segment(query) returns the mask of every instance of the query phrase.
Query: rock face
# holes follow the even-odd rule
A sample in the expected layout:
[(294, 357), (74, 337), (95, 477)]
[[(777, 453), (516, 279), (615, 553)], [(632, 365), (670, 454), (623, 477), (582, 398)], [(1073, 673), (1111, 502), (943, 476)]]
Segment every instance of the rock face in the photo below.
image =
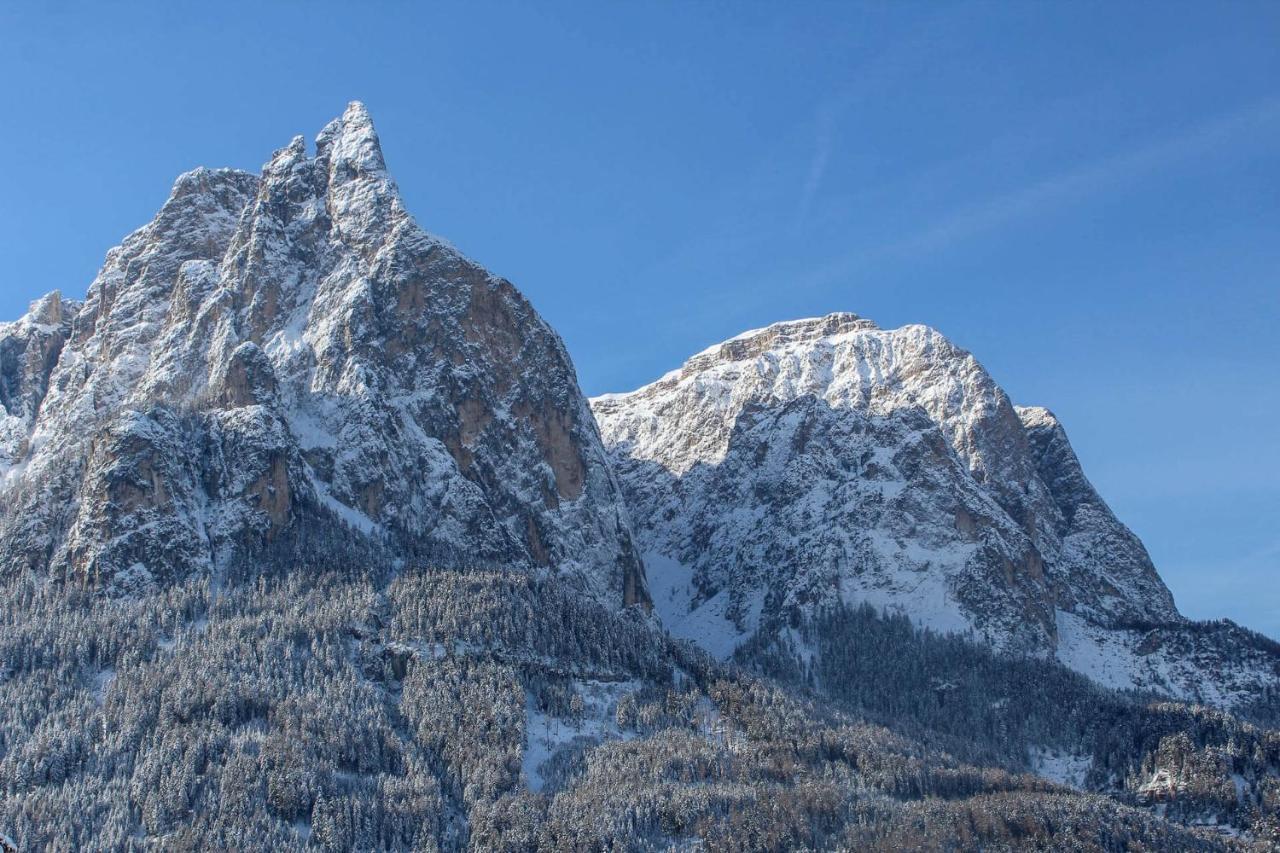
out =
[(464, 564), (519, 564), (565, 572), (594, 594), (619, 605), (646, 602), (646, 584), (619, 492), (564, 345), (515, 288), (420, 229), (403, 207), (366, 110), (355, 102), (319, 134), (312, 157), (300, 136), (275, 154), (258, 177), (238, 171), (198, 169), (180, 177), (156, 218), (112, 250), (82, 306), (47, 296), (21, 321), (0, 328), (0, 399), (5, 412), (0, 439), (4, 505), (0, 549), (8, 566), (30, 566), (86, 584), (126, 588), (206, 571), (216, 578), (254, 570), (254, 560), (285, 559), (329, 563), (373, 555)]
[(1276, 678), (1274, 655), (1251, 646), (1230, 663), (1207, 679), (1200, 666), (1181, 666), (1173, 646), (1218, 642), (1201, 631), (1192, 639), (1140, 541), (1119, 522), (1088, 483), (1059, 423), (1046, 409), (1018, 409), (974, 358), (926, 326), (885, 330), (853, 314), (838, 314), (750, 331), (690, 358), (682, 368), (632, 393), (599, 397), (591, 402), (626, 493), (645, 556), (656, 608), (670, 627), (724, 655), (757, 630), (797, 624), (826, 604), (865, 602), (906, 612), (918, 622), (941, 630), (969, 632), (1008, 652), (1059, 655), (1066, 663), (1116, 686), (1153, 688), (1229, 702)]

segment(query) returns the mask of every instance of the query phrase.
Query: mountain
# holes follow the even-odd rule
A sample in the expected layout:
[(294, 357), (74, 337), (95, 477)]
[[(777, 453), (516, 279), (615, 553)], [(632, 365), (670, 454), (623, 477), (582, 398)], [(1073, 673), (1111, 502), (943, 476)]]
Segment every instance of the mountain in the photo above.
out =
[[(925, 329), (886, 333), (848, 315), (775, 327), (714, 348), (650, 390), (598, 403), (607, 449), (560, 341), (515, 289), (417, 227), (402, 206), (366, 110), (354, 103), (308, 147), (298, 137), (257, 175), (204, 168), (182, 176), (156, 218), (112, 251), (82, 303), (50, 294), (0, 335), (0, 848), (18, 850), (1147, 850), (1263, 850), (1280, 841), (1280, 692), (1250, 682), (1273, 651), (1239, 628), (1183, 621), (1141, 547), (1089, 488), (1058, 424), (1043, 410), (1014, 410), (977, 364)], [(1112, 690), (1058, 664), (1064, 650), (1131, 667), (1134, 656), (1162, 660), (1172, 680), (1201, 678), (1233, 713)], [(650, 551), (654, 596), (636, 542)]]
[(862, 602), (907, 614), (922, 627), (974, 636), (1004, 652), (1050, 656), (1108, 686), (1144, 690), (1231, 707), (1248, 703), (1280, 681), (1280, 657), (1270, 643), (1230, 624), (1201, 626), (1182, 618), (1139, 539), (1119, 521), (1088, 482), (1059, 422), (1046, 408), (1017, 408), (975, 358), (932, 329), (917, 325), (887, 331), (854, 314), (836, 314), (752, 330), (691, 357), (681, 368), (634, 392), (597, 397), (591, 403), (622, 483), (647, 564), (655, 606), (672, 632), (697, 640), (724, 658), (759, 631), (782, 637), (829, 608)]
[(19, 322), (0, 327), (0, 402), (3, 406), (0, 556), (8, 567), (26, 566), (96, 588), (138, 592), (201, 573), (222, 582), (265, 554), (278, 561), (400, 560), (554, 567), (600, 598), (618, 605), (646, 602), (645, 580), (617, 487), (564, 345), (515, 288), (419, 228), (402, 204), (366, 109), (356, 102), (319, 134), (311, 157), (301, 136), (275, 154), (259, 176), (222, 168), (182, 174), (156, 218), (110, 251), (83, 304), (46, 296)]

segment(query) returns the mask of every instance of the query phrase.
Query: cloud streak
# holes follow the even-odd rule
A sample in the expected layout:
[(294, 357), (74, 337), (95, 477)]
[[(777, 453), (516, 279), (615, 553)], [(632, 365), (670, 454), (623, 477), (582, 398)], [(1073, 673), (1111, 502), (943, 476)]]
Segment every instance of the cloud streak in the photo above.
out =
[(1156, 141), (1085, 163), (1012, 191), (958, 207), (916, 233), (873, 247), (866, 247), (825, 264), (801, 279), (801, 283), (817, 287), (844, 276), (854, 269), (878, 258), (942, 251), (954, 245), (1017, 221), (1031, 218), (1057, 206), (1077, 202), (1202, 155), (1209, 155), (1217, 148), (1251, 134), (1255, 136), (1280, 126), (1280, 98), (1269, 98), (1204, 122), (1177, 136)]
[(1242, 134), (1280, 121), (1280, 98), (1271, 98), (1206, 122), (1177, 137), (1147, 144), (1130, 151), (1115, 154), (1052, 176), (1026, 187), (959, 209), (918, 234), (887, 248), (892, 252), (937, 250), (967, 238), (999, 227), (1011, 221), (1035, 215), (1042, 210), (1098, 193), (1206, 153)]
[(966, 10), (959, 8), (934, 15), (918, 28), (912, 37), (897, 42), (860, 68), (852, 83), (822, 105), (817, 111), (813, 148), (805, 178), (801, 185), (795, 227), (797, 234), (805, 228), (815, 200), (822, 187), (834, 150), (840, 123), (852, 109), (869, 98), (891, 91), (903, 76), (928, 64), (930, 58), (936, 55), (941, 40)]

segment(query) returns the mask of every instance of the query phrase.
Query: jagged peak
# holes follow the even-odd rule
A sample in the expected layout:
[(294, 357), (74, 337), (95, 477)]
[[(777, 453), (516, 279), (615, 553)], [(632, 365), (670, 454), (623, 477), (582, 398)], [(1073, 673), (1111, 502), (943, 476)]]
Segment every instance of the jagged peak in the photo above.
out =
[(317, 159), (328, 162), (331, 175), (340, 176), (349, 173), (356, 175), (385, 172), (385, 164), (379, 139), (370, 116), (364, 104), (359, 101), (351, 101), (341, 117), (329, 122), (316, 138)]
[(67, 300), (57, 289), (30, 302), (27, 313), (15, 321), (0, 322), (0, 330), (38, 329), (51, 330), (74, 318), (82, 303), (76, 300)]
[(74, 310), (77, 304), (63, 299), (60, 291), (55, 290), (31, 302), (27, 316), (34, 322), (46, 325), (56, 325), (61, 324), (68, 314), (68, 309)]
[(270, 174), (274, 172), (285, 172), (295, 164), (304, 161), (306, 157), (306, 144), (305, 137), (301, 135), (295, 135), (288, 145), (273, 152), (271, 159), (264, 167), (264, 174)]

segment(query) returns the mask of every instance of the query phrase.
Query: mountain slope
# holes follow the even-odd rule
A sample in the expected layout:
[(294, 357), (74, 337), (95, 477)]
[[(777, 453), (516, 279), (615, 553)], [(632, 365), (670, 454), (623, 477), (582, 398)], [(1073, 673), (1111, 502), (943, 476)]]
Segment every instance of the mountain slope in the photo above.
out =
[(220, 579), (242, 570), (250, 553), (319, 561), (431, 558), (437, 561), (555, 566), (602, 599), (622, 604), (646, 600), (645, 583), (619, 493), (564, 345), (515, 289), (420, 229), (404, 209), (366, 110), (357, 102), (319, 134), (311, 158), (301, 136), (276, 153), (258, 177), (232, 170), (198, 170), (181, 176), (157, 217), (110, 252), (82, 307), (47, 298), (19, 323), (0, 328), (4, 470), (0, 557), (88, 584), (136, 591), (202, 571)]
[(1117, 520), (1086, 480), (1058, 422), (1044, 409), (1017, 409), (975, 358), (925, 326), (886, 330), (852, 314), (837, 314), (750, 331), (693, 357), (680, 369), (633, 393), (595, 398), (592, 406), (619, 473), (650, 571), (656, 608), (672, 629), (726, 655), (758, 629), (777, 631), (838, 604), (864, 602), (908, 613), (920, 624), (944, 631), (971, 632), (1004, 651), (1050, 655), (1111, 686), (1150, 689), (1232, 707), (1277, 681), (1277, 657), (1267, 646), (1229, 631), (1193, 631), (1181, 617), (1139, 540)]
[[(300, 566), (254, 584), (232, 584), (217, 594), (197, 579), (124, 599), (79, 593), (31, 577), (1, 582), (0, 658), (0, 825), (23, 849), (518, 850), (941, 850), (974, 849), (1221, 850), (1250, 848), (1119, 802), (1007, 770), (979, 767), (726, 667), (663, 634), (637, 611), (603, 606), (561, 581), (516, 571), (405, 570), (391, 581)], [(1235, 790), (1225, 772), (1185, 773), (1170, 760), (1214, 758), (1191, 740), (1163, 760), (1201, 788), (1180, 807), (1205, 804), (1257, 837), (1273, 837), (1280, 798), (1268, 788), (1263, 809), (1225, 809), (1220, 789)], [(1280, 758), (1280, 740), (1234, 731), (1232, 753)], [(1139, 770), (1150, 757), (1145, 747), (1125, 757)]]

